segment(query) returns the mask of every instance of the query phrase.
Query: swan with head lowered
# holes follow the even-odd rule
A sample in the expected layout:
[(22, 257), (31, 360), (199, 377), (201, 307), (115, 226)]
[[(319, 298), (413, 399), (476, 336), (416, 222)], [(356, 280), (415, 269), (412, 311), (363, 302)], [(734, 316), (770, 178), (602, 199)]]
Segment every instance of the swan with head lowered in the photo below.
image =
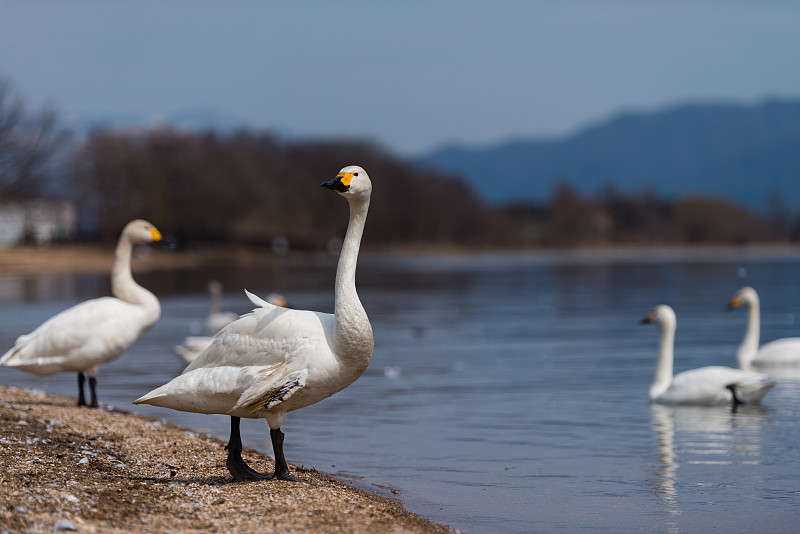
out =
[[(342, 168), (335, 179), (321, 184), (348, 199), (350, 217), (337, 268), (335, 287), (335, 306), (333, 314), (289, 309), (272, 305), (248, 292), (247, 296), (258, 307), (221, 330), (207, 349), (201, 354), (175, 379), (134, 401), (185, 411), (212, 414), (227, 414), (231, 416), (231, 433), (228, 445), (227, 468), (236, 480), (292, 479), (283, 451), (284, 435), (280, 429), (288, 412), (314, 404), (350, 385), (364, 373), (371, 359), (373, 348), (372, 327), (356, 292), (355, 280), (357, 259), (369, 204), (372, 186), (367, 173), (357, 165)], [(267, 419), (275, 458), (274, 475), (262, 474), (249, 467), (241, 457), (242, 446), (239, 428), (241, 417)]]
[(737, 352), (737, 366), (742, 369), (763, 368), (785, 366), (800, 366), (800, 338), (796, 337), (778, 339), (759, 347), (760, 339), (760, 304), (759, 297), (755, 289), (746, 286), (737, 291), (729, 303), (729, 309), (733, 310), (742, 307), (747, 308), (748, 316), (745, 334)]
[(642, 324), (656, 324), (660, 326), (660, 338), (658, 358), (654, 380), (649, 391), (649, 398), (652, 403), (675, 405), (728, 405), (751, 404), (758, 403), (775, 384), (768, 376), (762, 373), (721, 366), (709, 366), (682, 372), (673, 376), (674, 342), (676, 327), (676, 317), (672, 308), (666, 305), (660, 305), (655, 308), (642, 320)]
[(70, 371), (78, 373), (78, 404), (85, 407), (84, 384), (88, 374), (91, 398), (90, 407), (97, 407), (96, 376), (99, 366), (116, 358), (136, 342), (139, 337), (156, 323), (160, 316), (160, 304), (155, 295), (136, 283), (132, 277), (130, 263), (134, 245), (156, 242), (161, 239), (161, 233), (150, 223), (143, 220), (134, 220), (125, 226), (117, 245), (111, 273), (112, 297), (97, 298), (76, 305), (52, 317), (29, 334), (20, 336), (13, 347), (0, 358), (0, 365), (16, 368), (43, 376)]

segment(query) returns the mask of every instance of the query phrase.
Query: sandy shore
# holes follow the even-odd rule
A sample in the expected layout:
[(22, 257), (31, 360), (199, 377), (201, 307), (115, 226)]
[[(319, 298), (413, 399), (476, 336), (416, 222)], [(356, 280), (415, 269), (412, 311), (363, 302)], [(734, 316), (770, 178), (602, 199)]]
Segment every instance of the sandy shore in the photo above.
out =
[[(399, 502), (361, 491), (318, 471), (291, 466), (292, 474), (313, 484), (270, 481), (235, 483), (226, 471), (223, 441), (134, 414), (76, 407), (75, 400), (35, 391), (0, 386), (0, 466), (0, 532), (53, 532), (60, 529), (74, 529), (80, 532), (238, 532), (444, 533), (453, 531), (406, 511)], [(248, 448), (243, 455), (256, 470), (272, 471), (272, 459)]]
[[(0, 275), (16, 275), (109, 273), (113, 262), (114, 246), (78, 245), (56, 245), (45, 247), (36, 247), (30, 246), (0, 249)], [(247, 266), (258, 265), (274, 261), (274, 256), (266, 252), (259, 252), (240, 247), (222, 247), (206, 250), (172, 252), (156, 246), (140, 246), (135, 249), (132, 265), (133, 271), (191, 268), (218, 264)]]

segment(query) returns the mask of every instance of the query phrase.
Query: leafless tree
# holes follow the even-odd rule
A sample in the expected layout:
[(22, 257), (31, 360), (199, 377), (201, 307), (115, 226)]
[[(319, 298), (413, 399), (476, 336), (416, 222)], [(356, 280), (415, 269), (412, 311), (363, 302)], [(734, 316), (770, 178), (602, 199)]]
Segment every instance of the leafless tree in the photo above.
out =
[(0, 197), (6, 199), (26, 199), (36, 197), (41, 193), (44, 180), (59, 152), (66, 144), (69, 138), (68, 131), (60, 125), (55, 111), (47, 106), (37, 113), (28, 113), (21, 97), (14, 94), (8, 81), (0, 79)]

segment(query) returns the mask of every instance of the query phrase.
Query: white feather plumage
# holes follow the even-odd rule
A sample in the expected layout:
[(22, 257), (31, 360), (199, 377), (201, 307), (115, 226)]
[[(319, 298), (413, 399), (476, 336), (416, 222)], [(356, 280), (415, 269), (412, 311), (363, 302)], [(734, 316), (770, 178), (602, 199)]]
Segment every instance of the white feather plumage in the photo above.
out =
[(744, 306), (747, 310), (748, 316), (745, 334), (737, 352), (737, 366), (742, 369), (783, 367), (800, 366), (800, 338), (796, 337), (778, 339), (759, 347), (760, 339), (760, 302), (757, 292), (751, 287), (746, 286), (740, 289), (732, 298), (729, 305), (732, 310)]
[(776, 383), (763, 373), (720, 366), (710, 366), (682, 372), (673, 376), (674, 338), (676, 327), (676, 315), (670, 306), (660, 305), (651, 311), (644, 322), (658, 324), (660, 328), (660, 339), (658, 359), (654, 380), (649, 391), (649, 398), (651, 402), (662, 404), (681, 405), (734, 405), (734, 389), (739, 400), (746, 404), (759, 402), (763, 397)]
[[(191, 363), (205, 350), (211, 345), (214, 340), (214, 336), (187, 336), (180, 345), (173, 346), (173, 352), (181, 358), (185, 364)], [(288, 306), (286, 299), (281, 295), (277, 293), (270, 293), (267, 297), (266, 302), (273, 305), (284, 307)], [(247, 294), (253, 304), (260, 306), (265, 301), (254, 295), (246, 291)], [(226, 325), (232, 322), (228, 321)]]
[(246, 295), (257, 308), (225, 327), (216, 335), (210, 346), (188, 365), (180, 376), (134, 401), (184, 411), (225, 414), (247, 418), (265, 418), (273, 430), (281, 427), (287, 413), (325, 399), (353, 382), (363, 373), (370, 361), (373, 347), (372, 328), (355, 290), (355, 273), (358, 253), (369, 204), (371, 184), (365, 171), (361, 167), (352, 166), (341, 170), (340, 177), (345, 173), (352, 177), (347, 191), (338, 191), (350, 202), (350, 221), (337, 268), (334, 314), (289, 309), (271, 304), (247, 291)]
[(156, 323), (160, 315), (160, 306), (157, 298), (150, 292), (133, 281), (130, 266), (133, 244), (157, 242), (161, 237), (154, 225), (142, 220), (135, 220), (128, 224), (123, 231), (117, 245), (112, 270), (112, 291), (114, 296), (94, 299), (78, 304), (47, 320), (31, 333), (19, 337), (14, 346), (0, 358), (0, 365), (16, 368), (42, 376), (71, 371), (88, 374), (92, 379), (96, 374), (99, 366), (118, 357), (134, 343), (142, 334)]

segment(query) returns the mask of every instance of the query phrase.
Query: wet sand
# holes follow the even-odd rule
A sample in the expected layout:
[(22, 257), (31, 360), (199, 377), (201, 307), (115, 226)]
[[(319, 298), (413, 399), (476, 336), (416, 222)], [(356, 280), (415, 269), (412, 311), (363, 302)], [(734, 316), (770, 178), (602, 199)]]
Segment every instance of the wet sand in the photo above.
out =
[[(272, 481), (235, 483), (225, 468), (225, 442), (163, 422), (124, 412), (77, 407), (72, 399), (29, 390), (0, 386), (0, 528), (0, 532), (50, 532), (61, 529), (74, 529), (80, 532), (238, 532), (445, 533), (454, 531), (406, 511), (399, 502), (361, 491), (318, 471), (289, 465), (293, 475), (311, 483)], [(251, 466), (261, 471), (272, 472), (272, 459), (248, 448), (242, 455)]]

